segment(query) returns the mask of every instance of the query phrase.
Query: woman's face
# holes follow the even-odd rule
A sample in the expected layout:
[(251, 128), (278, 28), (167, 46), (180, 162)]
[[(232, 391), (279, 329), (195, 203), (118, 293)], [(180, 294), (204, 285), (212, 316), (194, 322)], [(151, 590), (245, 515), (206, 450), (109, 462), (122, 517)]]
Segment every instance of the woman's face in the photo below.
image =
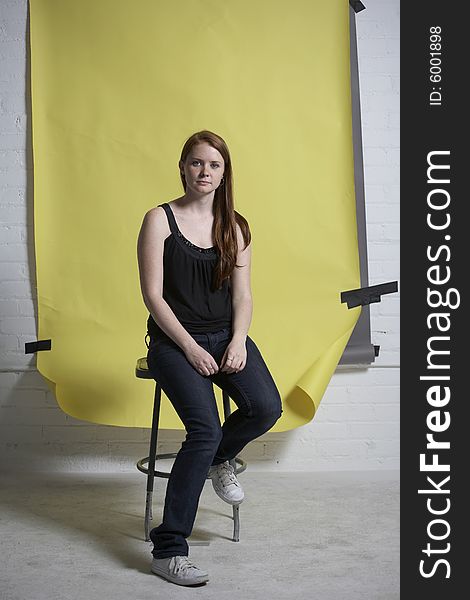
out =
[(207, 194), (214, 191), (219, 186), (224, 173), (224, 160), (219, 151), (207, 143), (201, 143), (193, 146), (184, 163), (180, 161), (180, 168), (184, 174), (187, 188), (199, 194)]

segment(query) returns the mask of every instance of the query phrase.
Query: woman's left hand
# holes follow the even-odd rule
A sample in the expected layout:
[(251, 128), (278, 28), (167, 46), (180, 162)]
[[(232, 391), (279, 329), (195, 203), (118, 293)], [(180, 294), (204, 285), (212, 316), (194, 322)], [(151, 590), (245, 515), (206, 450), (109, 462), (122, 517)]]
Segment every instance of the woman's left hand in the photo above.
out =
[(245, 367), (246, 363), (247, 354), (245, 341), (241, 340), (232, 339), (228, 345), (223, 356), (219, 370), (225, 372), (229, 373), (239, 372)]

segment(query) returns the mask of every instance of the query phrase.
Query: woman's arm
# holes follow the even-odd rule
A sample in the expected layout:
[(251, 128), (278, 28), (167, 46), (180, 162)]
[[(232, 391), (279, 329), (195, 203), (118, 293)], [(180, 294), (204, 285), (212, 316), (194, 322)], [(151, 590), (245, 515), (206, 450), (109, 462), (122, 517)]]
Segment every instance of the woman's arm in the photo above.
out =
[(237, 228), (238, 252), (236, 264), (241, 266), (235, 268), (231, 275), (232, 315), (232, 338), (225, 351), (220, 364), (220, 370), (229, 374), (238, 372), (245, 367), (247, 358), (246, 341), (252, 316), (253, 305), (252, 300), (250, 279), (251, 263), (251, 242), (244, 251), (244, 240), (240, 229), (237, 223)]
[(235, 268), (231, 276), (232, 313), (232, 322), (233, 334), (232, 339), (245, 342), (252, 319), (253, 306), (251, 288), (251, 243), (243, 250), (245, 244), (241, 230), (237, 223), (238, 254), (236, 264), (241, 266)]
[(163, 207), (157, 207), (150, 210), (145, 214), (138, 239), (137, 248), (141, 290), (145, 305), (154, 319), (165, 333), (186, 352), (198, 344), (180, 323), (173, 311), (163, 297), (163, 256), (165, 236), (167, 232), (167, 218)]

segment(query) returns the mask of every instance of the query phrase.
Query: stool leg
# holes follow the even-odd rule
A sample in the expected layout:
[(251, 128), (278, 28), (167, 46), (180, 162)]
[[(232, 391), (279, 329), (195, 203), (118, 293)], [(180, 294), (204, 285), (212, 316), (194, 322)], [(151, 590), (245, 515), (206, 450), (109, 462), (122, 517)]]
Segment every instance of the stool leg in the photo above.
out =
[(148, 469), (145, 516), (144, 524), (145, 530), (145, 541), (150, 541), (149, 533), (150, 529), (149, 521), (153, 519), (152, 508), (152, 504), (155, 470), (155, 465), (159, 419), (161, 399), (161, 386), (156, 382), (154, 399), (154, 403), (150, 447), (149, 454)]
[[(239, 505), (233, 505), (233, 519), (234, 523), (233, 534), (233, 541), (239, 542), (240, 519), (239, 518)], [(230, 399), (228, 393), (223, 389), (223, 398), (224, 418), (227, 419), (230, 414)], [(236, 462), (235, 457), (229, 461), (235, 472), (236, 470)]]
[[(239, 531), (240, 527), (239, 512), (239, 505), (233, 505), (233, 518), (234, 522), (233, 535), (233, 541), (238, 542), (239, 540)], [(235, 472), (236, 467), (236, 463), (235, 459), (233, 459), (229, 461), (229, 462), (234, 469)]]
[(223, 398), (223, 402), (224, 416), (225, 421), (229, 416), (231, 412), (230, 405), (230, 399), (228, 394), (224, 389), (222, 394)]
[(239, 505), (234, 505), (233, 508), (233, 517), (234, 521), (233, 536), (233, 541), (235, 542), (239, 542)]

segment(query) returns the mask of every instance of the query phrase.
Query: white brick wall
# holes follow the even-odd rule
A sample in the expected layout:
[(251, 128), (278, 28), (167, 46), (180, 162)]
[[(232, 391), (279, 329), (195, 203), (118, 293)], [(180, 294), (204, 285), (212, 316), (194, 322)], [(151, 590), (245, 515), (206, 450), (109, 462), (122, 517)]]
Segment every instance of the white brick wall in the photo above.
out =
[[(29, 113), (30, 103), (26, 91), (26, 0), (2, 0), (0, 11), (0, 377), (0, 455), (4, 468), (25, 466), (35, 470), (131, 470), (138, 459), (147, 455), (149, 430), (100, 426), (75, 420), (62, 412), (35, 368), (35, 357), (24, 353), (24, 343), (36, 339), (36, 310), (32, 224), (31, 158)], [(396, 469), (399, 465), (399, 294), (383, 296), (381, 303), (371, 305), (372, 342), (381, 346), (380, 356), (368, 370), (340, 368), (333, 377), (316, 417), (311, 423), (290, 432), (266, 435), (251, 443), (242, 453), (252, 469), (293, 470), (329, 470)], [(366, 9), (356, 16), (357, 26), (365, 169), (367, 225), (370, 285), (399, 279), (399, 0), (365, 0)], [(160, 434), (159, 451), (170, 452), (176, 450), (184, 436), (184, 431), (173, 434), (165, 431)]]

